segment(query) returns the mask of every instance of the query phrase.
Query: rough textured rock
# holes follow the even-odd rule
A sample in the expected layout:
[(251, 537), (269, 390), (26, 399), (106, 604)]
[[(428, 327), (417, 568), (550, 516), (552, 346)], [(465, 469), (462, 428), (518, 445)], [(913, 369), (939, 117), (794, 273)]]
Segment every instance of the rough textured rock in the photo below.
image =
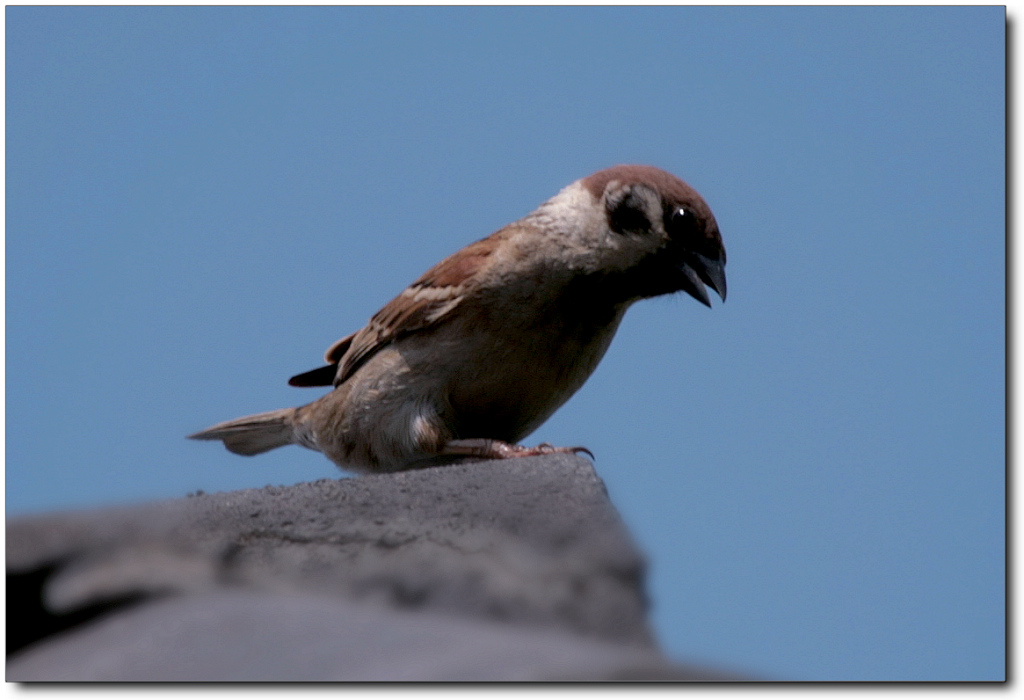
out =
[(198, 496), (131, 507), (23, 518), (7, 522), (8, 616), (8, 680), (513, 680), (629, 678), (714, 678), (715, 673), (669, 665), (655, 648), (646, 621), (643, 582), (644, 564), (589, 462), (577, 456), (555, 455), (536, 458), (481, 462), (408, 472)]

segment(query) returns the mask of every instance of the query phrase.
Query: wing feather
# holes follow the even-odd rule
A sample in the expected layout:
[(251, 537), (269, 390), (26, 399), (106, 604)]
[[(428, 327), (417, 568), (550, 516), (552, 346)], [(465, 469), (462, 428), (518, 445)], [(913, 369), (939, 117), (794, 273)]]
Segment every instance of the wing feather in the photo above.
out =
[(486, 266), (498, 244), (498, 233), (472, 244), (443, 260), (429, 270), (374, 315), (363, 329), (333, 345), (326, 354), (327, 362), (341, 364), (334, 381), (335, 387), (348, 379), (357, 369), (383, 347), (409, 334), (432, 327), (445, 318), (461, 303), (477, 284), (480, 271)]

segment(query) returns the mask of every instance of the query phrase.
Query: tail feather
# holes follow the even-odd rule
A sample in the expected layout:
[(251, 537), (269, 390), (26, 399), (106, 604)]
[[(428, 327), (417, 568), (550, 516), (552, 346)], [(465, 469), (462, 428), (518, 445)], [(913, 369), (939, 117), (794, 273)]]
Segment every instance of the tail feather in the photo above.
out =
[(188, 436), (192, 439), (203, 440), (222, 440), (226, 448), (233, 453), (249, 456), (259, 454), (283, 446), (291, 444), (295, 441), (294, 431), (296, 408), (287, 408), (243, 417), (217, 424), (207, 429)]

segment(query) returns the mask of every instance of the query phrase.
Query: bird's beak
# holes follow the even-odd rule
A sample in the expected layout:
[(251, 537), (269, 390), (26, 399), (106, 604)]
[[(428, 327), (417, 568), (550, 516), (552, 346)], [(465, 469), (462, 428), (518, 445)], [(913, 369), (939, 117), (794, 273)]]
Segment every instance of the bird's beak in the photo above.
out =
[(684, 278), (683, 290), (705, 305), (711, 307), (710, 299), (705, 288), (705, 284), (713, 288), (724, 302), (726, 298), (727, 287), (723, 260), (712, 258), (696, 253), (687, 257), (686, 261), (679, 266)]

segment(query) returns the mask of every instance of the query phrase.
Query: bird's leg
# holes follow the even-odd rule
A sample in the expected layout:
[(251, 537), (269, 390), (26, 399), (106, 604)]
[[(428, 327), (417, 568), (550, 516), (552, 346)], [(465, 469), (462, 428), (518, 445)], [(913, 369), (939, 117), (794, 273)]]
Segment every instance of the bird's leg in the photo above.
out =
[(469, 456), (496, 459), (507, 459), (556, 453), (568, 453), (573, 454), (581, 452), (587, 454), (593, 461), (594, 455), (585, 447), (580, 446), (570, 447), (555, 447), (545, 442), (535, 447), (527, 447), (490, 439), (478, 438), (455, 440), (449, 441), (441, 448), (440, 455), (460, 456)]

